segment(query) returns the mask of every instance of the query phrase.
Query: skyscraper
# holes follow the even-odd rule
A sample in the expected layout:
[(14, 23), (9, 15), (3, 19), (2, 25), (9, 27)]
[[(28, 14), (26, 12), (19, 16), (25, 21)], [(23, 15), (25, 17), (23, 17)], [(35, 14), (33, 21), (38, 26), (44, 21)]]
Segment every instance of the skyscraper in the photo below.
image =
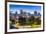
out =
[(23, 10), (20, 10), (20, 14), (23, 14)]
[(34, 11), (34, 16), (37, 16), (37, 11)]
[(17, 11), (15, 13), (17, 16)]
[(38, 12), (38, 16), (41, 16), (40, 12), (39, 14)]
[(37, 13), (37, 11), (34, 11), (35, 16)]

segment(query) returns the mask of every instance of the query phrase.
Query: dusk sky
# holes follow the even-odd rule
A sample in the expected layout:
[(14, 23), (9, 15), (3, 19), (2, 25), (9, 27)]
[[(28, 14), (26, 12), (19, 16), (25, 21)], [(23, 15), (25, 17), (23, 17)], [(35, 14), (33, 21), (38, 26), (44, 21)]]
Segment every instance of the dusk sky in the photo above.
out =
[(8, 7), (11, 9), (9, 10), (13, 12), (13, 13), (17, 11), (19, 14), (21, 9), (27, 12), (33, 13), (35, 11), (40, 12), (41, 10), (41, 6), (37, 6), (29, 5), (14, 5), (12, 4)]

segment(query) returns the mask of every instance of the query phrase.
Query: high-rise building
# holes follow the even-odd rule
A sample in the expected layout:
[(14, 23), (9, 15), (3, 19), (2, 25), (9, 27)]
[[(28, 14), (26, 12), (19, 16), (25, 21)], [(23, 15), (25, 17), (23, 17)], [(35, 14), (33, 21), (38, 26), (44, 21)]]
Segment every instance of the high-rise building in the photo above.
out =
[(23, 10), (20, 10), (20, 14), (23, 14)]
[(32, 14), (28, 13), (29, 16)]
[(34, 11), (34, 15), (37, 15), (37, 11)]
[(17, 11), (15, 13), (17, 16)]
[(39, 16), (42, 16), (40, 15), (42, 14), (38, 13)]

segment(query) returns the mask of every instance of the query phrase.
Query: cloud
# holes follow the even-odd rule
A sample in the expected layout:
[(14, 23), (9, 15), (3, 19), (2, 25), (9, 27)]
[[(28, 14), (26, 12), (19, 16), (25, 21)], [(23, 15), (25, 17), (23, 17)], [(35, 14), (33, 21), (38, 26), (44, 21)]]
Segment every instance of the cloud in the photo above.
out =
[[(36, 10), (33, 10), (23, 9), (22, 8), (23, 12), (31, 13), (29, 14), (34, 14), (34, 11)], [(18, 14), (20, 14), (20, 10), (22, 9), (15, 9), (16, 10), (11, 10), (13, 14), (14, 13), (17, 11)], [(42, 12), (38, 11), (36, 12), (40, 13)]]
[(34, 14), (34, 12), (31, 12), (31, 14)]

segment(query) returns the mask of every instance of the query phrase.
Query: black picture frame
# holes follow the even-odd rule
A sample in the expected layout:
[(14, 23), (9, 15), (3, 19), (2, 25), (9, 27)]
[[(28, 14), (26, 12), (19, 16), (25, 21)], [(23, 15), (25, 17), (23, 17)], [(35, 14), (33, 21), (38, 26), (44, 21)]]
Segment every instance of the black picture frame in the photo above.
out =
[(38, 4), (43, 4), (43, 30), (39, 30), (33, 31), (25, 31), (13, 32), (8, 32), (9, 33), (20, 33), (31, 32), (40, 32), (44, 31), (44, 2), (33, 2), (21, 1), (5, 1), (5, 33), (7, 33), (7, 7), (7, 2), (14, 2), (23, 3), (27, 3)]

